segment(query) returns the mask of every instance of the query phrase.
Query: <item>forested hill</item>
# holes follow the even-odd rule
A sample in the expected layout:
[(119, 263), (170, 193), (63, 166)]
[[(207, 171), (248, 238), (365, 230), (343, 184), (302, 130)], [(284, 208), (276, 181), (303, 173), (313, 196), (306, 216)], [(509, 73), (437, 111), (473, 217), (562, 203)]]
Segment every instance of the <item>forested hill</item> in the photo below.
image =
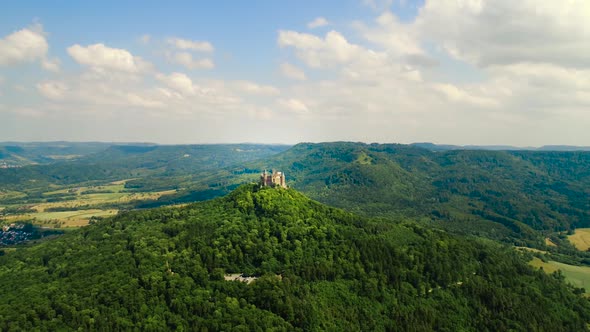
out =
[[(367, 331), (439, 330), (444, 331), (585, 331), (590, 320), (590, 304), (565, 283), (560, 275), (547, 275), (526, 265), (520, 253), (498, 245), (448, 235), (444, 232), (423, 228), (409, 221), (397, 223), (367, 219), (311, 201), (293, 189), (259, 189), (257, 185), (244, 185), (225, 197), (180, 208), (163, 208), (126, 213), (66, 234), (55, 240), (4, 254), (0, 258), (0, 330), (136, 330), (149, 331), (172, 330), (222, 331), (263, 330), (288, 331), (300, 330)], [(250, 283), (224, 280), (224, 273), (245, 273), (259, 278)]]
[[(43, 165), (32, 165), (16, 168), (0, 169), (0, 189), (20, 190), (34, 188), (42, 188), (53, 185), (71, 185), (91, 181), (107, 181), (154, 176), (166, 177), (191, 175), (196, 173), (203, 174), (224, 167), (233, 166), (273, 155), (289, 148), (285, 145), (228, 144), (194, 145), (119, 145), (105, 146), (101, 149), (72, 160), (63, 160)], [(26, 152), (33, 153), (25, 148), (15, 147)], [(46, 153), (51, 153), (51, 149), (47, 148)]]
[[(537, 231), (554, 231), (590, 226), (590, 152), (491, 151), (481, 151), (459, 150), (436, 152), (414, 146), (394, 144), (372, 144), (337, 142), (315, 144), (307, 143), (299, 144), (284, 152), (259, 161), (246, 164), (248, 169), (276, 168), (286, 173), (288, 184), (321, 202), (365, 215), (403, 218), (407, 216), (424, 217), (445, 221), (442, 226), (499, 239), (514, 238), (533, 240)], [(230, 185), (240, 169), (235, 169), (225, 178)]]

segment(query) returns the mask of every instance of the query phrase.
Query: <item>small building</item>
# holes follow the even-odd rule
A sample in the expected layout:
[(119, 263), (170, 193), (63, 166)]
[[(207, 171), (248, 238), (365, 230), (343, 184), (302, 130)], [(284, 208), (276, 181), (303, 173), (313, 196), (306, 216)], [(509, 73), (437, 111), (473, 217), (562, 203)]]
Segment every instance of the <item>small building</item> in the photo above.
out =
[(285, 173), (278, 171), (274, 171), (274, 170), (270, 173), (269, 173), (265, 170), (261, 175), (260, 179), (260, 183), (261, 187), (276, 187), (278, 186), (283, 188), (287, 188), (285, 177)]

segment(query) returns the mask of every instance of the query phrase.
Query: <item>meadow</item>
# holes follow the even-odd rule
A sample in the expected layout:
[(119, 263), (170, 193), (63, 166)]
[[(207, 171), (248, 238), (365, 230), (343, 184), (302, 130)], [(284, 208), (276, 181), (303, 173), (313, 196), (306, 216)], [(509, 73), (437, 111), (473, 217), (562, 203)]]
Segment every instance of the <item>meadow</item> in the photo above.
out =
[(154, 201), (165, 195), (175, 194), (177, 190), (172, 190), (145, 192), (129, 192), (125, 190), (125, 184), (128, 180), (120, 180), (100, 185), (73, 187), (63, 187), (51, 186), (46, 192), (42, 193), (43, 201), (38, 203), (30, 203), (2, 205), (2, 200), (10, 198), (25, 198), (26, 194), (14, 191), (0, 193), (0, 212), (8, 208), (16, 212), (7, 214), (3, 217), (4, 223), (9, 223), (21, 221), (31, 221), (37, 225), (48, 228), (60, 228), (79, 227), (87, 225), (92, 217), (106, 217), (116, 215), (119, 210), (135, 202), (143, 202)]
[(532, 261), (528, 263), (534, 267), (539, 268), (543, 268), (543, 271), (549, 274), (558, 271), (556, 270), (561, 270), (566, 280), (573, 285), (580, 288), (585, 288), (587, 291), (590, 290), (590, 267), (584, 266), (578, 266), (570, 265), (554, 261), (549, 261), (545, 262), (535, 256)]
[(580, 228), (575, 230), (574, 234), (568, 236), (568, 239), (578, 250), (583, 251), (587, 251), (590, 247), (590, 228)]

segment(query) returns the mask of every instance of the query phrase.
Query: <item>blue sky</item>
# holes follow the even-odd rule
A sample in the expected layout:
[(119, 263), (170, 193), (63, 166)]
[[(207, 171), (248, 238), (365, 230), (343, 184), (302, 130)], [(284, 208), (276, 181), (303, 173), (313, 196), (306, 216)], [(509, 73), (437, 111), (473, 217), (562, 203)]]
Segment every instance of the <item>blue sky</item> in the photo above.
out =
[(553, 144), (590, 145), (590, 92), (590, 47), (587, 42), (590, 32), (590, 5), (585, 1), (467, 1), (353, 0), (347, 1), (174, 1), (84, 1), (22, 1), (4, 4), (0, 19), (0, 140), (150, 141), (163, 143), (282, 142), (349, 140), (371, 142), (399, 142), (432, 141), (437, 143), (534, 145)]

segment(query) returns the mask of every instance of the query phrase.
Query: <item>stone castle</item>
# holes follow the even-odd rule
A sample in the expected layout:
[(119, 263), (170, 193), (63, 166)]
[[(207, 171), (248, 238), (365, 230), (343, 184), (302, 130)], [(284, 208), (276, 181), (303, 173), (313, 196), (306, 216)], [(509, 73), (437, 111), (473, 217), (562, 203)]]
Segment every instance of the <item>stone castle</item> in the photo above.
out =
[(284, 173), (276, 171), (273, 170), (270, 174), (265, 170), (261, 175), (260, 179), (260, 183), (261, 187), (277, 187), (287, 188), (285, 177)]

